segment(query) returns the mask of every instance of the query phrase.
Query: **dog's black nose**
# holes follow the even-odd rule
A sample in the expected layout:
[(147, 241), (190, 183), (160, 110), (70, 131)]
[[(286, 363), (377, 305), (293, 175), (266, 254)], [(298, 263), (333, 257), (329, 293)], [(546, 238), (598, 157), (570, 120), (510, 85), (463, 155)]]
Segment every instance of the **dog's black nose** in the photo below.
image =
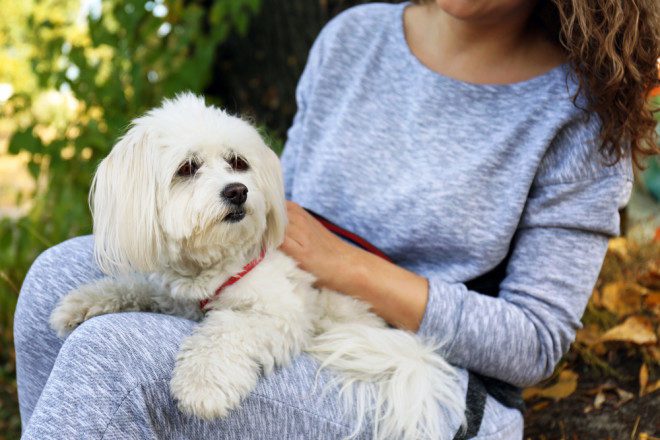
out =
[(247, 198), (248, 188), (244, 184), (238, 183), (231, 183), (225, 187), (222, 191), (221, 195), (225, 199), (230, 203), (234, 205), (240, 205), (244, 204)]

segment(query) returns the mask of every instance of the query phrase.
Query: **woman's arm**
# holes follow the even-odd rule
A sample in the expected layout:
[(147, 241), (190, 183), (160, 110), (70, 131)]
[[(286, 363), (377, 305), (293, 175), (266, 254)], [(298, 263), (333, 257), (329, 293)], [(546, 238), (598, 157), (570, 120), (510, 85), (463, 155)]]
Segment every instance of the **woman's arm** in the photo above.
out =
[(289, 222), (285, 240), (281, 249), (300, 263), (300, 267), (316, 276), (318, 285), (353, 296), (371, 304), (373, 311), (390, 324), (396, 327), (417, 332), (425, 310), (428, 297), (429, 286), (426, 278), (395, 265), (384, 259), (350, 244), (337, 237), (297, 204), (287, 201)]
[(617, 208), (627, 201), (631, 185), (627, 176), (614, 173), (594, 179), (549, 184), (533, 189), (514, 241), (506, 277), (500, 287), (499, 297), (494, 298), (469, 290), (463, 283), (451, 283), (434, 278), (428, 280), (350, 245), (335, 237), (297, 205), (289, 203), (290, 226), (282, 249), (319, 278), (319, 284), (362, 299), (372, 304), (373, 310), (391, 324), (442, 342), (443, 355), (453, 364), (520, 386), (526, 386), (537, 382), (550, 374), (572, 341), (601, 266), (607, 247), (607, 238), (618, 231)]

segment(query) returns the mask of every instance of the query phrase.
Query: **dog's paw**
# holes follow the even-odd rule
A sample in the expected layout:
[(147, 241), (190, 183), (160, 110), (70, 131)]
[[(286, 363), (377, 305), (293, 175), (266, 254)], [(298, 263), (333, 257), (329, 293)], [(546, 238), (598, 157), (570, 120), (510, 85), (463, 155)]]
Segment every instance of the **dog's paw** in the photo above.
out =
[(104, 313), (96, 301), (95, 296), (89, 286), (83, 286), (62, 297), (53, 311), (49, 320), (51, 328), (61, 337), (65, 337), (86, 320), (98, 315)]
[(211, 420), (226, 417), (230, 411), (238, 407), (241, 400), (237, 398), (233, 399), (225, 392), (209, 384), (205, 384), (204, 377), (199, 375), (193, 379), (179, 368), (175, 370), (170, 384), (172, 397), (176, 400), (178, 408), (185, 414), (197, 417), (206, 420)]
[(211, 420), (226, 417), (230, 411), (239, 407), (242, 400), (253, 390), (257, 383), (259, 366), (244, 355), (238, 364), (229, 364), (226, 357), (210, 350), (199, 349), (197, 350), (184, 350), (179, 355), (170, 384), (171, 393), (181, 411), (186, 414), (195, 416), (205, 420)]

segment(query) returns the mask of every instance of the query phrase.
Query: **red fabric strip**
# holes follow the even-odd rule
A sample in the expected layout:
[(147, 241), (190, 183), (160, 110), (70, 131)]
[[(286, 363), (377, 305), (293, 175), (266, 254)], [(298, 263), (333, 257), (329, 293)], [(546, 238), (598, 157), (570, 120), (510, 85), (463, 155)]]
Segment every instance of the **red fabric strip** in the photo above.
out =
[(310, 210), (306, 209), (308, 213), (315, 217), (324, 227), (339, 236), (351, 242), (357, 246), (386, 260), (391, 262), (392, 260), (388, 256), (375, 246), (363, 238), (335, 224), (324, 217)]
[(238, 281), (253, 269), (264, 259), (265, 255), (265, 250), (262, 250), (260, 256), (256, 259), (251, 261), (243, 267), (242, 271), (234, 275), (227, 280), (220, 286), (216, 290), (212, 296), (206, 299), (200, 301), (199, 305), (202, 310), (204, 310), (208, 303), (212, 300), (219, 296), (223, 289), (238, 282)]

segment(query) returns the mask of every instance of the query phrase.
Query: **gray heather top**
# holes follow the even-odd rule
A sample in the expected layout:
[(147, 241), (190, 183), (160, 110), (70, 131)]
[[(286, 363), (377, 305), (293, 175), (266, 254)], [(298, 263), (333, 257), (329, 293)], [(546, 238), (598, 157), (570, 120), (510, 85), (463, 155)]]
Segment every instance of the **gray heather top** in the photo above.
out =
[[(402, 14), (405, 5), (370, 4), (350, 9), (330, 22), (315, 41), (297, 90), (298, 110), (282, 157), (288, 197), (367, 239), (394, 259), (396, 264), (429, 278), (429, 301), (419, 333), (443, 341), (443, 350), (451, 363), (521, 386), (530, 385), (549, 375), (573, 339), (604, 258), (608, 237), (619, 233), (619, 210), (628, 200), (632, 184), (630, 160), (606, 167), (593, 140), (599, 129), (597, 116), (587, 121), (569, 98), (577, 88), (566, 64), (527, 81), (503, 85), (476, 85), (446, 77), (428, 69), (410, 52), (403, 33)], [(496, 267), (512, 245), (512, 255), (497, 299), (467, 289), (464, 283)]]

